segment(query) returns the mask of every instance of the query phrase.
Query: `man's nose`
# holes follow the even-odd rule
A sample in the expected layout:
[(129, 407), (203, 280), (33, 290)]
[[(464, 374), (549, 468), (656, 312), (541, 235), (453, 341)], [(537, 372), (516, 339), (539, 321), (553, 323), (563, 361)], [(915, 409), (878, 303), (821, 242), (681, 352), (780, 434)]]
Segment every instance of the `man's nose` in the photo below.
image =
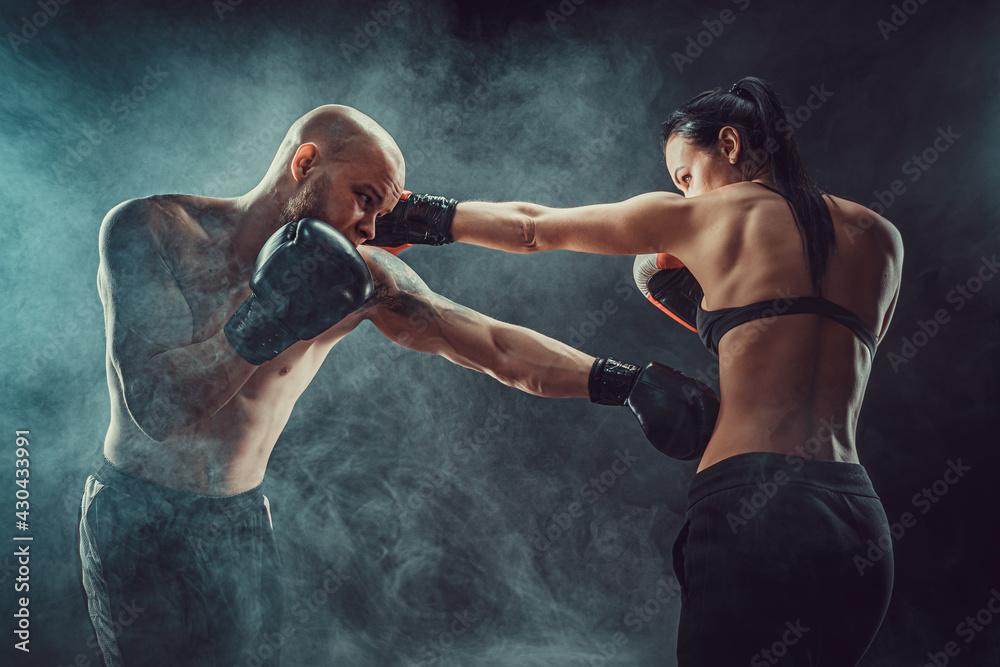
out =
[(375, 215), (373, 214), (364, 216), (358, 224), (357, 227), (358, 232), (363, 236), (365, 240), (371, 240), (375, 235)]

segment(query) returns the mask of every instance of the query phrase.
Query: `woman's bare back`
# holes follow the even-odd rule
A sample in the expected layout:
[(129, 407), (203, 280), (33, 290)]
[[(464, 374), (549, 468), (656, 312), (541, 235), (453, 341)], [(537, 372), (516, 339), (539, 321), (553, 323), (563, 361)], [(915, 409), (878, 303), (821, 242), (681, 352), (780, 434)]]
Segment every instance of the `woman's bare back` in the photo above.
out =
[[(756, 320), (737, 326), (720, 339), (718, 368), (704, 369), (712, 377), (717, 371), (723, 405), (717, 427), (699, 470), (738, 453), (768, 451), (828, 460), (858, 462), (854, 433), (871, 366), (869, 349), (847, 326), (819, 314), (796, 314)], [(703, 310), (716, 310), (774, 299), (778, 311), (788, 297), (817, 295), (811, 284), (807, 256), (787, 201), (758, 183), (746, 182), (723, 187), (700, 197), (697, 240), (684, 260), (704, 289)], [(894, 311), (902, 260), (902, 245), (897, 230), (887, 221), (852, 201), (826, 196), (835, 228), (836, 250), (830, 254), (823, 282), (823, 297), (853, 312), (881, 338)]]

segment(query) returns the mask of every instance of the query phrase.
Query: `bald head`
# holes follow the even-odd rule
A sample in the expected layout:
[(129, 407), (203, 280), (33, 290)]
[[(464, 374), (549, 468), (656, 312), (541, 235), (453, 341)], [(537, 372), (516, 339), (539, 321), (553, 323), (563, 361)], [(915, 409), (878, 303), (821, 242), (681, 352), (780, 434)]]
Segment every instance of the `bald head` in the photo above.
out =
[(314, 109), (295, 121), (286, 134), (264, 178), (251, 194), (281, 208), (273, 220), (274, 225), (309, 217), (325, 221), (357, 245), (374, 236), (374, 220), (391, 211), (402, 194), (405, 177), (405, 165), (401, 152), (389, 133), (368, 116), (350, 107), (339, 105), (326, 105)]
[(381, 153), (398, 168), (402, 170), (404, 163), (401, 152), (389, 133), (370, 117), (354, 108), (342, 105), (325, 105), (316, 108), (296, 120), (285, 135), (269, 171), (276, 169), (284, 171), (300, 146), (309, 143), (316, 144), (322, 157), (335, 163), (368, 158), (374, 153)]

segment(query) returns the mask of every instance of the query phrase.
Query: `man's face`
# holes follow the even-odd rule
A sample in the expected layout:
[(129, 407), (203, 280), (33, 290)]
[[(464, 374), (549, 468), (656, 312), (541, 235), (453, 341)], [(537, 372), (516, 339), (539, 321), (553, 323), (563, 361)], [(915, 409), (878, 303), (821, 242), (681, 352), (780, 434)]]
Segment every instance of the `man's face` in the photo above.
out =
[(398, 201), (403, 189), (403, 167), (401, 158), (388, 153), (380, 147), (374, 146), (367, 149), (356, 151), (348, 161), (330, 162), (311, 171), (297, 193), (285, 204), (283, 219), (289, 221), (310, 217), (324, 221), (339, 231), (356, 246), (374, 237), (376, 217), (390, 212)]

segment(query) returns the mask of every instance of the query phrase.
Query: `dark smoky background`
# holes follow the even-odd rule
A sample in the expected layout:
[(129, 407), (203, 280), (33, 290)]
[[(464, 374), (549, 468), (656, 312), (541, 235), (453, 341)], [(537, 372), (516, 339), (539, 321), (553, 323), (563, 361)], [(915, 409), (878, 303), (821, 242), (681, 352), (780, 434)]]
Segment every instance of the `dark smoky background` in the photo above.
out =
[[(983, 609), (999, 585), (996, 504), (998, 364), (997, 193), (1000, 100), (997, 8), (986, 3), (767, 3), (756, 0), (673, 3), (575, 1), (295, 3), (227, 0), (163, 3), (6, 0), (2, 13), (0, 127), (3, 311), (4, 501), (13, 537), (14, 429), (31, 430), (31, 654), (11, 650), (12, 611), (0, 627), (16, 665), (96, 664), (82, 592), (76, 542), (82, 484), (98, 464), (109, 415), (102, 311), (95, 284), (98, 228), (106, 212), (122, 200), (170, 191), (230, 198), (257, 184), (291, 121), (320, 103), (346, 103), (369, 114), (393, 134), (407, 159), (407, 188), (465, 199), (524, 200), (559, 206), (612, 201), (671, 186), (660, 153), (659, 124), (669, 112), (698, 92), (753, 74), (773, 83), (794, 120), (801, 152), (821, 188), (880, 207), (902, 232), (906, 249), (904, 282), (892, 329), (879, 348), (859, 428), (859, 450), (893, 523), (910, 511), (917, 521), (896, 538), (896, 581), (892, 607), (864, 665), (922, 664), (953, 640), (961, 649), (948, 665), (997, 665), (999, 622), (983, 622), (969, 639), (956, 626)], [(300, 401), (275, 450), (265, 483), (285, 564), (288, 599), (284, 637), (267, 639), (242, 664), (251, 666), (279, 640), (289, 665), (672, 665), (679, 606), (670, 556), (694, 466), (669, 460), (650, 449), (627, 410), (531, 397), (441, 359), (398, 348), (367, 323), (338, 345)], [(538, 330), (595, 355), (665, 363), (712, 379), (713, 360), (696, 339), (645, 302), (631, 282), (631, 259), (558, 252), (522, 257), (459, 244), (408, 249), (401, 256), (435, 291), (492, 316)], [(13, 611), (17, 568), (11, 545), (0, 556), (4, 609)], [(940, 493), (944, 472), (959, 461), (970, 470)]]

